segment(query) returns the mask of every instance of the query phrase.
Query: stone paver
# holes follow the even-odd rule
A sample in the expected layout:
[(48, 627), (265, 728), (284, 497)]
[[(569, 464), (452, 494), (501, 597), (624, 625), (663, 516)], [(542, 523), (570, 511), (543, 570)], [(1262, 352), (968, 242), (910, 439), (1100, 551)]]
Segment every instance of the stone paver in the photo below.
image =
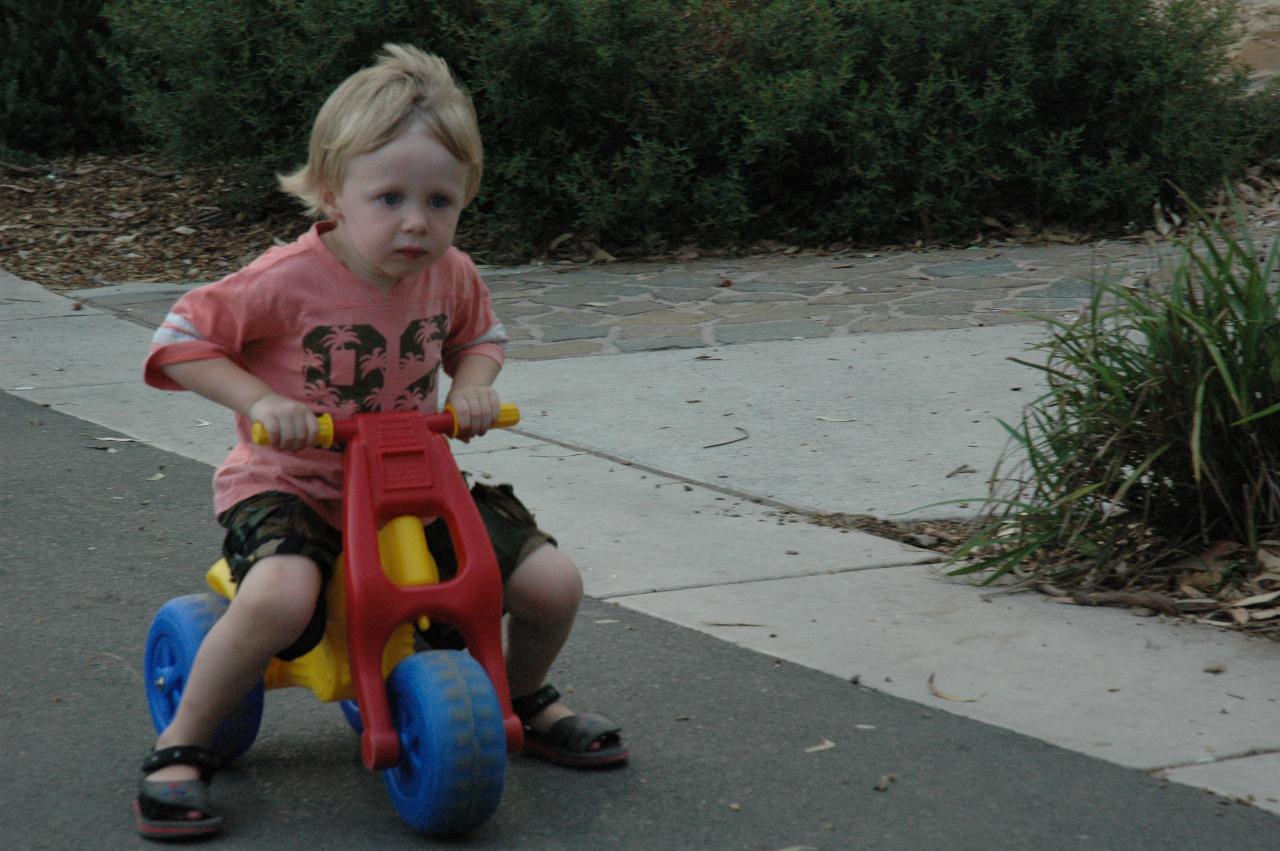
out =
[[(936, 330), (1039, 321), (1042, 316), (1067, 316), (1089, 302), (1097, 279), (1130, 280), (1166, 276), (1177, 249), (1170, 243), (1106, 240), (1084, 245), (1014, 245), (950, 250), (780, 254), (748, 257), (702, 258), (688, 262), (532, 265), (481, 269), (492, 291), (494, 307), (510, 333), (509, 358), (542, 359), (846, 335), (875, 331)], [(154, 327), (180, 293), (198, 284), (126, 284), (76, 292), (75, 296), (107, 310)], [(1258, 236), (1263, 243), (1275, 235), (1275, 228)]]

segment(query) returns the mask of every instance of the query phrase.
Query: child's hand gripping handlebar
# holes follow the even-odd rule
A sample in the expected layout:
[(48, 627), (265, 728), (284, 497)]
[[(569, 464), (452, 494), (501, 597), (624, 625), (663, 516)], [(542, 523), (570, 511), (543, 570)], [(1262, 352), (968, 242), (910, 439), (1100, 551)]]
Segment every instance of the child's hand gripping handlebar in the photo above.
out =
[[(319, 448), (329, 448), (337, 442), (343, 442), (348, 435), (343, 427), (351, 421), (335, 421), (330, 414), (322, 414), (317, 416), (318, 431), (314, 445)], [(456, 438), (458, 433), (457, 417), (451, 405), (447, 405), (442, 412), (432, 415), (423, 415), (432, 431)], [(508, 403), (502, 403), (499, 414), (491, 428), (506, 428), (514, 426), (520, 422), (520, 412), (518, 406)], [(270, 445), (270, 440), (266, 426), (259, 422), (253, 422), (251, 439), (255, 445)]]

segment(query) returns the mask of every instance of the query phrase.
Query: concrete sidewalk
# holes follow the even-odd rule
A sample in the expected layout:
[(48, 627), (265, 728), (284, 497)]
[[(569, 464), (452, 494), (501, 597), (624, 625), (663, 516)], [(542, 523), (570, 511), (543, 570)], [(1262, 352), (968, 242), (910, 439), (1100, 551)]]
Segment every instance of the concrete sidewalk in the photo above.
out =
[[(669, 267), (488, 270), (497, 309), (516, 339), (499, 388), (525, 412), (517, 434), (495, 434), (462, 449), (466, 468), (495, 480), (511, 481), (584, 570), (589, 595), (938, 709), (1023, 733), (1072, 750), (1280, 811), (1280, 656), (1274, 643), (1121, 611), (1053, 605), (1036, 595), (994, 596), (941, 576), (936, 554), (874, 537), (800, 522), (785, 509), (938, 517), (972, 510), (1005, 443), (997, 418), (1013, 421), (1037, 390), (1036, 371), (1009, 362), (1045, 333), (1019, 309), (1074, 310), (1090, 291), (1084, 280), (1101, 270), (1138, 276), (1150, 270), (1153, 258), (1130, 243), (1012, 250), (1001, 253), (715, 261)], [(165, 394), (143, 387), (138, 372), (154, 324), (178, 293), (174, 287), (134, 285), (60, 295), (0, 273), (0, 389), (210, 464), (219, 462), (233, 439), (227, 414), (191, 394)]]

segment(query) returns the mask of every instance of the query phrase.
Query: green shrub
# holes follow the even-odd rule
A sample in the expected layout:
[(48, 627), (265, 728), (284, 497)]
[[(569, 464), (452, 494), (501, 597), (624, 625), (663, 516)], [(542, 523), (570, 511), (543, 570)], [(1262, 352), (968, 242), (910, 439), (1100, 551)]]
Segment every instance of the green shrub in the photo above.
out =
[(617, 249), (694, 240), (716, 245), (770, 238), (806, 242), (972, 238), (984, 218), (1100, 230), (1146, 221), (1153, 201), (1176, 205), (1176, 187), (1195, 200), (1280, 142), (1274, 99), (1244, 98), (1245, 77), (1227, 64), (1235, 6), (1210, 0), (947, 0), (539, 0), (441, 0), (429, 4), (398, 0), (210, 0), (194, 5), (153, 0), (108, 0), (121, 69), (135, 120), (171, 154), (234, 166), (258, 198), (271, 196), (273, 173), (297, 164), (314, 111), (335, 83), (368, 61), (384, 41), (408, 41), (443, 55), (473, 91), (488, 153), (486, 182), (470, 216), (510, 254), (539, 249), (566, 230)]
[(0, 46), (0, 147), (41, 154), (70, 149), (115, 148), (134, 140), (123, 119), (119, 81), (99, 56), (108, 34), (105, 22), (99, 15), (103, 0), (0, 0), (3, 25)]
[(960, 238), (977, 228), (982, 215), (1095, 228), (1120, 226), (1142, 218), (1156, 198), (1172, 201), (1175, 185), (1195, 198), (1243, 165), (1245, 151), (1234, 102), (1244, 86), (1243, 77), (1226, 66), (1234, 6), (1181, 0), (1157, 8), (1146, 0), (1103, 2), (977, 0), (961, 3), (918, 2), (914, 0), (849, 0), (835, 4), (855, 58), (846, 97), (834, 103), (832, 136), (861, 139), (864, 151), (846, 150), (851, 169), (874, 169), (874, 181), (853, 181), (852, 194), (839, 197), (821, 229), (830, 234), (841, 221), (868, 220), (876, 208), (896, 230), (911, 226), (940, 237)]
[(1280, 77), (1273, 77), (1258, 91), (1245, 98), (1237, 100), (1235, 104), (1239, 111), (1235, 124), (1241, 128), (1245, 137), (1243, 142), (1252, 148), (1246, 157), (1253, 164), (1267, 163), (1273, 168), (1280, 168)]
[(382, 0), (376, 4), (359, 0), (206, 0), (192, 5), (165, 0), (108, 0), (104, 10), (114, 32), (112, 60), (128, 90), (127, 101), (132, 119), (166, 153), (182, 161), (218, 166), (243, 189), (237, 199), (241, 205), (277, 208), (288, 202), (274, 190), (274, 174), (298, 166), (305, 158), (312, 117), (334, 86), (351, 72), (368, 63), (381, 44), (408, 19), (409, 0)]
[(534, 247), (570, 230), (615, 245), (636, 245), (708, 234), (727, 238), (751, 217), (741, 191), (720, 149), (717, 92), (700, 90), (706, 58), (695, 55), (697, 4), (675, 0), (560, 0), (533, 4), (520, 0), (494, 0), (465, 35), (470, 61), (466, 70), (475, 87), (478, 111), (489, 151), (490, 181), (477, 209), (481, 219), (512, 242)]
[(1074, 321), (1049, 320), (1055, 332), (1043, 346), (1046, 362), (1030, 365), (1045, 372), (1050, 390), (1027, 408), (1018, 427), (1007, 426), (1024, 464), (1014, 475), (996, 473), (997, 487), (990, 520), (959, 555), (994, 545), (994, 551), (958, 573), (992, 570), (994, 577), (1019, 567), (1064, 584), (1106, 588), (1149, 587), (1178, 556), (1198, 555), (1220, 540), (1234, 541), (1254, 553), (1263, 539), (1280, 539), (1280, 237), (1266, 251), (1218, 227), (1205, 226), (1187, 241), (1169, 289), (1132, 290), (1103, 281), (1085, 315)]

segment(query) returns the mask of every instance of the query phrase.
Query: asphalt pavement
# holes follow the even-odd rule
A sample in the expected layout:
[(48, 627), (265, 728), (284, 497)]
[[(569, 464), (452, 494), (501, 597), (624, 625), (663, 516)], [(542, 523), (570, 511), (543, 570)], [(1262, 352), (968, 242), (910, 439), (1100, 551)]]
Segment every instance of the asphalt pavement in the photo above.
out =
[[(780, 257), (681, 264), (484, 270), (514, 343), (498, 389), (525, 412), (521, 427), (459, 448), (464, 465), (482, 477), (511, 482), (582, 568), (590, 598), (553, 677), (579, 707), (620, 719), (633, 753), (631, 767), (596, 777), (514, 759), (500, 813), (472, 838), (479, 848), (1023, 848), (1274, 847), (1280, 815), (1280, 660), (1274, 644), (1199, 625), (1052, 604), (1034, 595), (996, 596), (944, 577), (934, 552), (806, 522), (799, 510), (941, 517), (972, 512), (1005, 442), (997, 419), (1013, 420), (1037, 389), (1035, 372), (1008, 359), (1030, 357), (1045, 328), (1025, 313), (1077, 310), (1091, 274), (1157, 275), (1161, 259), (1140, 245), (1112, 243), (965, 253)], [(145, 389), (138, 375), (150, 328), (185, 285), (137, 284), (59, 294), (0, 273), (0, 419), (8, 436), (0, 495), (4, 689), (0, 827), (5, 847), (133, 847), (128, 803), (150, 735), (140, 681), (141, 649), (150, 615), (166, 598), (195, 591), (220, 539), (209, 509), (209, 474), (232, 440), (228, 416), (200, 398)], [(214, 782), (237, 847), (396, 847), (423, 842), (401, 828), (377, 781), (358, 765), (355, 741), (333, 708), (296, 693), (271, 693), (262, 736), (248, 758)]]

